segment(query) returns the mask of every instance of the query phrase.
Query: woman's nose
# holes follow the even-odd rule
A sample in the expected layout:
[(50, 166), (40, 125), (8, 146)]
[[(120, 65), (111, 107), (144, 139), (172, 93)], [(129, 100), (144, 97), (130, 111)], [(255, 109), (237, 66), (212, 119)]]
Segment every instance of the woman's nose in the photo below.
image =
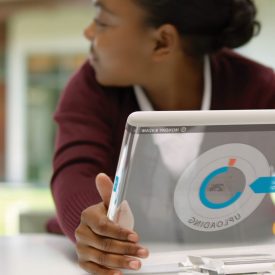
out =
[(89, 41), (93, 40), (95, 33), (95, 25), (93, 21), (91, 24), (86, 27), (84, 31), (84, 35)]

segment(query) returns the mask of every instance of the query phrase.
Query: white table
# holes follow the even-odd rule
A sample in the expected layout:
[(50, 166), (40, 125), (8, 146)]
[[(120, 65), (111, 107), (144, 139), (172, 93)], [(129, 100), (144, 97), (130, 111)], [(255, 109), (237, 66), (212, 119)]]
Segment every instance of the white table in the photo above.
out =
[[(0, 237), (0, 275), (87, 275), (87, 273), (80, 268), (77, 263), (77, 259), (73, 243), (71, 243), (66, 237), (47, 234), (32, 234), (28, 235), (23, 235), (8, 237)], [(144, 260), (144, 265), (147, 265), (171, 262), (171, 260), (178, 262), (182, 261), (186, 255), (220, 255), (220, 253), (226, 254), (237, 253), (243, 254), (252, 253), (271, 253), (275, 256), (275, 243), (263, 246), (249, 247), (242, 247), (211, 249), (203, 249), (189, 250), (174, 252), (156, 253), (152, 253), (150, 259)], [(163, 250), (163, 248), (155, 246), (154, 251), (158, 251)], [(169, 250), (178, 250), (174, 246), (173, 249), (169, 248)]]
[(62, 236), (49, 235), (47, 234), (36, 235), (30, 234), (32, 235), (23, 235), (8, 237), (0, 237), (0, 274), (3, 275), (82, 275), (87, 273), (80, 268), (77, 263), (77, 258), (74, 249), (74, 245), (69, 240)]

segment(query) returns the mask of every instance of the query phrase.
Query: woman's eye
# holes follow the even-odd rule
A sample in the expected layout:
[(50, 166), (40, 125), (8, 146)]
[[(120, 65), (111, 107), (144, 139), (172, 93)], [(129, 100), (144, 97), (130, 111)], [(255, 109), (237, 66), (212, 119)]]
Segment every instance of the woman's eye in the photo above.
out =
[(96, 26), (102, 27), (106, 27), (109, 25), (97, 19), (93, 20), (95, 21)]

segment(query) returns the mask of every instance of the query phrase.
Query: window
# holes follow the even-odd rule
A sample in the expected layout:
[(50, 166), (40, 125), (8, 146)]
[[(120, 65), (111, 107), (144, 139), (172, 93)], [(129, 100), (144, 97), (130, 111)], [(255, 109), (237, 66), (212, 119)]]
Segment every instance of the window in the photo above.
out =
[(26, 102), (27, 106), (27, 162), (27, 181), (37, 185), (44, 184), (48, 184), (51, 176), (52, 166), (51, 167), (54, 146), (55, 126), (52, 117), (58, 101), (60, 93), (64, 88), (72, 73), (83, 63), (86, 56), (82, 54), (69, 54), (65, 55), (55, 54), (32, 54), (27, 59), (27, 98)]

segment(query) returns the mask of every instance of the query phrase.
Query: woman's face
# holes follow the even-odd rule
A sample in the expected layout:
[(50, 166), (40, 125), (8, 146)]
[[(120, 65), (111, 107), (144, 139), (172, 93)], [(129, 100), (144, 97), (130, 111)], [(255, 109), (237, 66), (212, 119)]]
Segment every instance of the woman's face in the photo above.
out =
[(91, 46), (90, 61), (94, 68), (96, 73), (96, 77), (99, 82), (104, 85), (114, 85), (121, 86), (139, 84), (143, 81), (144, 77), (148, 77), (148, 71), (150, 67), (151, 55), (154, 47), (153, 30), (144, 24), (145, 17), (145, 13), (139, 6), (135, 4), (133, 0), (95, 0), (94, 5), (96, 9), (96, 15), (94, 21), (86, 29), (84, 33), (86, 38), (91, 42)]

